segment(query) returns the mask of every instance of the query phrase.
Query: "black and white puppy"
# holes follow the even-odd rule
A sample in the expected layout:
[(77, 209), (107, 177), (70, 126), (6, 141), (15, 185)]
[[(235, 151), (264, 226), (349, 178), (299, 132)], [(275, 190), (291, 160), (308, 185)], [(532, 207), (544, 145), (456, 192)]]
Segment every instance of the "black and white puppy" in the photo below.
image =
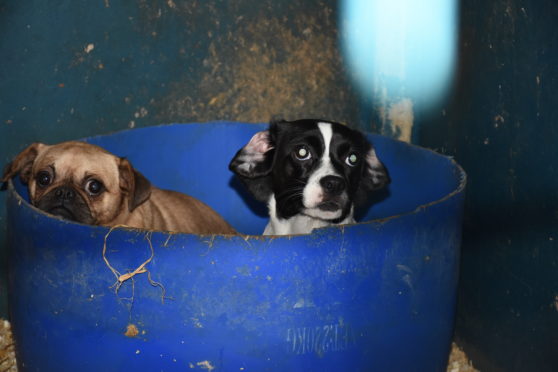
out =
[(247, 144), (239, 150), (229, 165), (229, 169), (234, 172), (257, 199), (268, 203), (270, 220), (264, 231), (264, 235), (277, 235), (309, 233), (315, 228), (336, 224), (354, 223), (353, 211), (355, 205), (365, 202), (370, 192), (383, 187), (390, 182), (386, 169), (377, 157), (374, 149), (362, 133), (338, 123), (321, 120), (305, 119), (293, 121), (277, 121), (271, 123), (268, 130), (256, 133)]

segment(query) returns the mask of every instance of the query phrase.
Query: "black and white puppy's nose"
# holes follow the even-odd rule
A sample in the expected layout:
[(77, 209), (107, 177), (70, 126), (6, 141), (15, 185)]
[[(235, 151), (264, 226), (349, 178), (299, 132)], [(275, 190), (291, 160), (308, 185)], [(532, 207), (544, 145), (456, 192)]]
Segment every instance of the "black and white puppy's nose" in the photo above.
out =
[(324, 177), (320, 179), (320, 183), (325, 192), (331, 195), (337, 195), (344, 191), (346, 187), (345, 179), (337, 176), (330, 175)]
[(75, 192), (71, 187), (65, 186), (61, 186), (54, 191), (55, 195), (59, 200), (72, 201), (75, 197)]

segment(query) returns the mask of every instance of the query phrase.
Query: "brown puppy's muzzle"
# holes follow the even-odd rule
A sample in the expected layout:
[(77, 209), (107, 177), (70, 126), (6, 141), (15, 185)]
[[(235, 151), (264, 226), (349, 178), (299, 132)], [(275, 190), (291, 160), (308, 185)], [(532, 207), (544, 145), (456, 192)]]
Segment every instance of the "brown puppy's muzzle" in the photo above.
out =
[(79, 192), (70, 186), (64, 185), (53, 189), (46, 194), (34, 203), (36, 207), (51, 214), (73, 221), (88, 224), (94, 224), (94, 219), (86, 202)]

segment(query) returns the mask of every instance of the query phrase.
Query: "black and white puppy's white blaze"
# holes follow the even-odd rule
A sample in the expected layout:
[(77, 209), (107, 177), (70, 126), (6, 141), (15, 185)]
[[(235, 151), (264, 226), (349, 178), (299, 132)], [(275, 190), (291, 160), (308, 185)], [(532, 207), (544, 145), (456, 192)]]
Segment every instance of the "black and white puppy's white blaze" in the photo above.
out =
[(354, 206), (366, 201), (369, 192), (383, 187), (390, 182), (386, 169), (377, 157), (374, 149), (362, 133), (338, 123), (311, 119), (304, 119), (295, 121), (277, 121), (271, 123), (268, 130), (256, 133), (245, 147), (239, 150), (229, 165), (229, 169), (234, 172), (257, 199), (268, 203), (270, 219), (263, 235), (276, 235), (310, 233), (314, 228), (337, 224), (355, 223), (353, 216)]

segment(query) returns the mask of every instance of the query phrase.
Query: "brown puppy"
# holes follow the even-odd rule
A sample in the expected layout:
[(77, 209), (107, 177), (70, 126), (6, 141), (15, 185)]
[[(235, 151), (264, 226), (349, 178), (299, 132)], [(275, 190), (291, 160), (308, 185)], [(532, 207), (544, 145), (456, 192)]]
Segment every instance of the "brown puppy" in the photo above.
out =
[(134, 169), (128, 160), (116, 156), (97, 146), (82, 142), (70, 141), (51, 146), (40, 143), (34, 143), (24, 150), (8, 165), (1, 181), (5, 182), (19, 173), (22, 181), (28, 185), (31, 203), (38, 208), (52, 214), (81, 223), (107, 226), (124, 225), (138, 228), (201, 234), (234, 234), (235, 230), (207, 205), (188, 195), (156, 188), (141, 174)]

